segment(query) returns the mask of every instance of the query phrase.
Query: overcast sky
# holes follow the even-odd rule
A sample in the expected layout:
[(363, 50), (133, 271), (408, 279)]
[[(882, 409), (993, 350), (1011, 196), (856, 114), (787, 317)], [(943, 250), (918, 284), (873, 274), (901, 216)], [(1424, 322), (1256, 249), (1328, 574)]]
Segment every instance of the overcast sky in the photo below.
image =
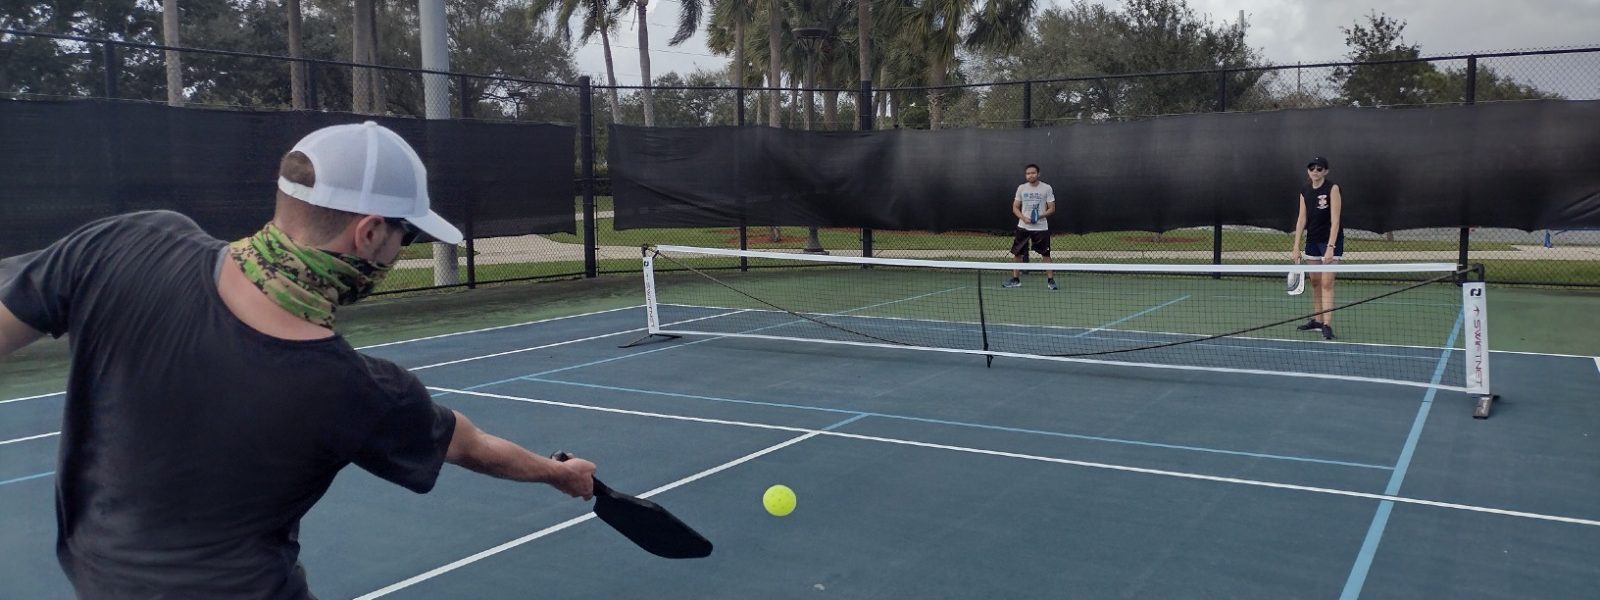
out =
[[(1387, 2), (1353, 2), (1346, 0), (1188, 0), (1192, 9), (1216, 22), (1236, 23), (1242, 9), (1248, 22), (1247, 42), (1275, 63), (1338, 61), (1346, 54), (1340, 27), (1364, 21), (1364, 15), (1374, 11), (1405, 21), (1404, 40), (1420, 45), (1424, 55), (1458, 54), (1467, 52), (1587, 46), (1600, 46), (1600, 0), (1399, 0)], [(672, 71), (685, 73), (700, 69), (722, 69), (727, 59), (711, 55), (705, 45), (703, 32), (676, 47), (665, 44), (675, 30), (679, 7), (677, 0), (652, 0), (648, 20), (653, 76)], [(640, 84), (636, 26), (631, 18), (624, 18), (617, 36), (611, 40), (619, 85)], [(603, 57), (598, 38), (590, 45), (575, 49), (579, 72), (592, 75), (597, 83), (604, 83)], [(1070, 5), (1070, 0), (1038, 0), (1041, 8)], [(1101, 0), (1100, 4), (1115, 6), (1121, 2)]]

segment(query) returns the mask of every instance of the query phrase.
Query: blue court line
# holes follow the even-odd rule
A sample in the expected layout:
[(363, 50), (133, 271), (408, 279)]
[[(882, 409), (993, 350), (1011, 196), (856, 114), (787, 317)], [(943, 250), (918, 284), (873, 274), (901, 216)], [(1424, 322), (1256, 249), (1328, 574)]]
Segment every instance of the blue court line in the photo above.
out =
[(897, 420), (1006, 432), (1166, 449), (1209, 453), (1267, 459), (1313, 463), (1381, 470), (1392, 470), (1390, 466), (1291, 456), (1159, 443), (1135, 440), (1002, 426), (901, 415), (772, 402), (734, 399), (595, 384), (555, 380), (529, 376), (521, 379), (528, 381), (625, 392), (718, 402), (869, 416)]
[(45, 472), (2, 481), (0, 481), (0, 486), (47, 477), (54, 475), (54, 470), (49, 472)]
[[(1355, 600), (1359, 597), (1374, 559), (1394, 504), (1391, 500), (1381, 500), (1340, 597), (1341, 600)], [(1412, 426), (1385, 491), (1385, 495), (1394, 496), (1398, 494), (1413, 456), (1438, 388), (1428, 388), (1422, 400)], [(1442, 378), (1458, 334), (1462, 329), (1464, 321), (1464, 309), (1461, 309), (1433, 373), (1432, 384), (1437, 385)]]
[(1088, 330), (1072, 337), (1081, 337), (1096, 332), (1161, 309), (1192, 297), (1187, 294), (1182, 296), (1167, 302), (1124, 317)]

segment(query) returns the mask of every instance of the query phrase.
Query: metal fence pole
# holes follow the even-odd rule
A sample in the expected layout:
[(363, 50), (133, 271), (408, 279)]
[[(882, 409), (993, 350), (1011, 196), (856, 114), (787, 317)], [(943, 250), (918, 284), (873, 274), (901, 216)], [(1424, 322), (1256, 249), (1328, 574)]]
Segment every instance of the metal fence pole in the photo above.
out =
[[(858, 126), (861, 131), (870, 131), (874, 129), (874, 110), (872, 98), (873, 90), (872, 81), (863, 78), (860, 82), (857, 101)], [(863, 227), (861, 240), (863, 257), (873, 257), (873, 229)]]
[(467, 204), (466, 229), (465, 234), (467, 284), (468, 289), (475, 289), (477, 280), (476, 274), (475, 249), (475, 224), (476, 214), (475, 207), (476, 201), (469, 196)]
[(1032, 111), (1032, 81), (1023, 81), (1022, 116), (1022, 128), (1033, 128)]
[(579, 94), (582, 177), (581, 181), (584, 228), (583, 234), (585, 242), (584, 258), (585, 278), (593, 278), (597, 276), (597, 227), (595, 216), (594, 181), (594, 148), (592, 102), (592, 88), (590, 76), (581, 76), (579, 80)]
[[(1223, 261), (1223, 226), (1220, 206), (1214, 206), (1213, 237), (1213, 265), (1220, 265)], [(1216, 111), (1220, 113), (1227, 111), (1228, 97), (1227, 93), (1228, 73), (1225, 69), (1218, 72), (1218, 85)], [(1212, 273), (1213, 279), (1221, 279), (1221, 272)]]
[(468, 78), (464, 75), (457, 75), (458, 98), (459, 110), (461, 119), (468, 119), (472, 118), (472, 102), (468, 90)]
[(307, 110), (315, 111), (320, 110), (320, 105), (318, 97), (317, 74), (316, 65), (311, 63), (302, 63), (304, 72), (306, 87), (306, 92), (305, 105)]
[(104, 90), (107, 98), (118, 98), (118, 70), (117, 65), (118, 57), (114, 43), (107, 41), (102, 44), (102, 56), (104, 63)]
[[(1477, 56), (1469, 56), (1467, 61), (1464, 104), (1471, 105), (1475, 104), (1476, 96)], [(1466, 268), (1469, 258), (1470, 228), (1465, 221), (1459, 229), (1458, 270), (1462, 270)], [(1468, 215), (1462, 215), (1465, 220)]]
[[(738, 230), (739, 250), (743, 251), (748, 250), (748, 226), (743, 203), (743, 197), (741, 193), (740, 198), (741, 207)], [(745, 103), (746, 99), (745, 88), (739, 86), (736, 90), (736, 125), (741, 128), (747, 124)], [(748, 271), (748, 256), (739, 256), (739, 271)]]

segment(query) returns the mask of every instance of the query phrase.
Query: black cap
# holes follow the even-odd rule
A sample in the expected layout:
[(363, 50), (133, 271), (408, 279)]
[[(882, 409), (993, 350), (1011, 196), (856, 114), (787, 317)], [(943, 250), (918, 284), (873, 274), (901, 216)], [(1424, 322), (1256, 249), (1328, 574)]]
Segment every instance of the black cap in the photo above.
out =
[(1319, 166), (1325, 169), (1329, 169), (1329, 164), (1326, 158), (1321, 156), (1317, 156), (1308, 161), (1306, 166), (1308, 168), (1314, 165)]

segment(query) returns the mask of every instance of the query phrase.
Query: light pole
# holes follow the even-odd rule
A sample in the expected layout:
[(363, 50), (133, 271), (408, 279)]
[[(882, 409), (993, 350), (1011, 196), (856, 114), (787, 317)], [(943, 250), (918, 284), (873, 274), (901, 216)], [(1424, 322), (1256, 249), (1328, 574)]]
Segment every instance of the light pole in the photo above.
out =
[[(812, 113), (815, 84), (813, 63), (815, 55), (825, 41), (832, 36), (827, 29), (812, 27), (793, 28), (792, 33), (799, 41), (805, 53), (806, 63), (806, 91), (803, 117), (806, 131), (811, 131), (813, 122)], [(829, 254), (821, 245), (818, 236), (818, 227), (812, 225), (808, 230), (808, 238), (803, 252), (817, 254)]]

